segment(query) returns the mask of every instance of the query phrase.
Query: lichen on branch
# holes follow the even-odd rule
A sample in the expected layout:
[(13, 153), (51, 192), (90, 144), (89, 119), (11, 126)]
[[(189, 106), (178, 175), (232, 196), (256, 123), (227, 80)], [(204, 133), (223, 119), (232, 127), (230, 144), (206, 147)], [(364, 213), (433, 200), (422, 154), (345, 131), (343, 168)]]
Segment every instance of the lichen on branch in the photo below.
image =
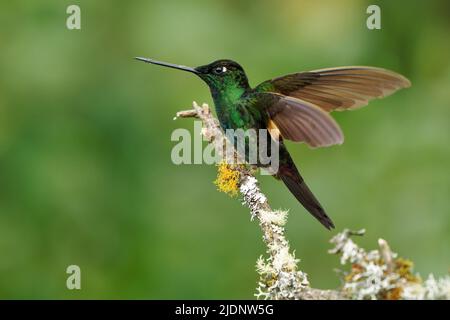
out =
[(240, 177), (241, 175), (239, 169), (239, 165), (233, 164), (229, 164), (225, 162), (222, 162), (217, 165), (218, 169), (217, 177), (214, 183), (217, 186), (218, 190), (231, 196), (232, 197), (236, 197), (239, 191)]
[(342, 265), (350, 264), (350, 270), (340, 272), (342, 275), (343, 285), (341, 289), (343, 295), (350, 299), (394, 300), (411, 299), (415, 299), (419, 300), (428, 299), (434, 300), (439, 299), (450, 299), (450, 277), (447, 276), (441, 279), (436, 280), (432, 274), (424, 282), (419, 275), (414, 273), (413, 268), (413, 262), (398, 256), (396, 252), (392, 252), (387, 242), (383, 239), (378, 239), (379, 249), (368, 251), (358, 246), (351, 238), (353, 236), (364, 236), (365, 230), (354, 232), (347, 229), (332, 238), (330, 242), (336, 246), (328, 252), (340, 255), (340, 261)]

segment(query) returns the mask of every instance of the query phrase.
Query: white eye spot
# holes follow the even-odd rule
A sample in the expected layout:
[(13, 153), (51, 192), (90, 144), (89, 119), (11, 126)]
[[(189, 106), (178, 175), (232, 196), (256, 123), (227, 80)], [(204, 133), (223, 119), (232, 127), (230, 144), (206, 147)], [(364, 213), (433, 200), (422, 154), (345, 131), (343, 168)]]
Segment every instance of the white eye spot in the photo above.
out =
[(228, 69), (224, 66), (219, 66), (214, 69), (214, 73), (219, 75), (225, 73), (227, 70)]

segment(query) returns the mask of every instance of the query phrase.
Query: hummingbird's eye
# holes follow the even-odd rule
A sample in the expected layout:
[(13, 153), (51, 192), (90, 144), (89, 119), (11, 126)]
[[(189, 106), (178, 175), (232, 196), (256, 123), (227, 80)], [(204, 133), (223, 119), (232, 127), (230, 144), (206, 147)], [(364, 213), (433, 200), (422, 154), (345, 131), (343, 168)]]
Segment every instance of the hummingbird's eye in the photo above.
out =
[(219, 66), (221, 67), (217, 67), (214, 69), (214, 73), (219, 75), (225, 73), (227, 70), (228, 69), (224, 66)]

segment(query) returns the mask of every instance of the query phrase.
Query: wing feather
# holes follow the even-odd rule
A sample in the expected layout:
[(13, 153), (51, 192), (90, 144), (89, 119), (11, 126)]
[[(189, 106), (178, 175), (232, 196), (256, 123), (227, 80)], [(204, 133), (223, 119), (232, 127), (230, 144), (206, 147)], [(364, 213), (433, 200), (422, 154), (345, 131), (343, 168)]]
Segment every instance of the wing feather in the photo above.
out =
[(270, 120), (266, 126), (270, 129), (276, 128), (283, 138), (298, 142), (304, 142), (313, 147), (323, 147), (343, 143), (343, 134), (339, 126), (331, 116), (320, 108), (311, 103), (294, 98), (272, 93), (260, 93), (263, 97), (260, 96), (260, 100), (265, 102), (260, 105), (266, 110)]
[(406, 88), (411, 85), (410, 81), (401, 75), (392, 71), (380, 68), (359, 66), (353, 67), (343, 67), (317, 70), (291, 74), (264, 82), (255, 88), (255, 92), (273, 92), (297, 98), (314, 104), (326, 111), (338, 111), (355, 109), (367, 105), (370, 100), (377, 98), (382, 98), (387, 96), (402, 88)]

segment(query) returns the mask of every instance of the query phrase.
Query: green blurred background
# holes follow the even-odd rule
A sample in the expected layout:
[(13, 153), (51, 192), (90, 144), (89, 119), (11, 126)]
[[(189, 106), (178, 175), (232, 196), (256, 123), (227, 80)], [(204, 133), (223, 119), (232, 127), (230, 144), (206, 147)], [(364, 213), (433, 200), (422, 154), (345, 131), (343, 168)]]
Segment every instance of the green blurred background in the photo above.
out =
[[(370, 65), (392, 69), (410, 78), (414, 86), (356, 112), (334, 113), (347, 138), (343, 146), (314, 150), (290, 143), (290, 150), (308, 182), (335, 221), (338, 231), (328, 232), (305, 212), (282, 184), (269, 177), (261, 177), (262, 187), (275, 207), (291, 209), (286, 233), (314, 287), (331, 288), (340, 285), (333, 269), (340, 266), (337, 258), (328, 254), (330, 236), (345, 228), (367, 228), (367, 235), (358, 242), (373, 249), (379, 236), (388, 240), (395, 251), (414, 261), (420, 274), (447, 274), (450, 263), (450, 150), (449, 146), (450, 128), (450, 10), (449, 1), (200, 1), (19, 1), (0, 3), (0, 298), (252, 298), (257, 280), (254, 263), (264, 249), (260, 231), (240, 202), (216, 191), (214, 165), (172, 165), (170, 133), (177, 127), (193, 129), (192, 120), (172, 120), (176, 111), (190, 107), (192, 101), (212, 103), (207, 86), (193, 75), (135, 62), (132, 57), (145, 56), (196, 67), (222, 57), (237, 60), (245, 67), (252, 85), (276, 76), (297, 71), (345, 65)], [(69, 291), (66, 287), (66, 267), (72, 263), (82, 267), (82, 291)], [(66, 29), (66, 7), (72, 3), (81, 6), (81, 30)], [(381, 8), (382, 30), (366, 29), (367, 5), (378, 4)]]

